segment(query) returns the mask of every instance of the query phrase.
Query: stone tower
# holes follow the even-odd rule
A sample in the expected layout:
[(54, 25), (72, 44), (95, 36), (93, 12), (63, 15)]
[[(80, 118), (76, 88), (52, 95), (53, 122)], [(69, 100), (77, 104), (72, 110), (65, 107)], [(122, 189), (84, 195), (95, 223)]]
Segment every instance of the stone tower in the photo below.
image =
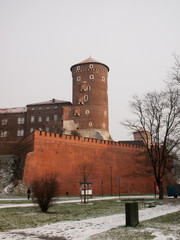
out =
[(65, 133), (68, 133), (68, 131), (77, 130), (82, 136), (100, 139), (109, 139), (109, 132), (108, 109), (108, 94), (107, 92), (108, 86), (107, 82), (109, 69), (106, 65), (95, 60), (91, 58), (89, 58), (77, 64), (76, 64), (71, 67), (73, 86), (73, 101), (72, 106), (68, 107), (64, 107), (64, 123)]

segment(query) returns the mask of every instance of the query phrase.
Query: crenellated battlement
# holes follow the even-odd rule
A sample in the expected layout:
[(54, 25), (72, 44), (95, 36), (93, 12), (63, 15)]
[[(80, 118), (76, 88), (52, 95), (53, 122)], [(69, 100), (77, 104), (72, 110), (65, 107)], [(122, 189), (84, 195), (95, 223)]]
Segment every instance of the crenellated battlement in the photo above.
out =
[(113, 141), (103, 140), (93, 139), (95, 138), (80, 137), (69, 135), (60, 135), (57, 133), (53, 133), (41, 131), (35, 130), (34, 132), (35, 138), (53, 141), (57, 142), (57, 141), (73, 143), (79, 143), (89, 145), (99, 146), (110, 147), (115, 147), (130, 150), (140, 149), (144, 150), (144, 146), (138, 145), (131, 143), (122, 143)]

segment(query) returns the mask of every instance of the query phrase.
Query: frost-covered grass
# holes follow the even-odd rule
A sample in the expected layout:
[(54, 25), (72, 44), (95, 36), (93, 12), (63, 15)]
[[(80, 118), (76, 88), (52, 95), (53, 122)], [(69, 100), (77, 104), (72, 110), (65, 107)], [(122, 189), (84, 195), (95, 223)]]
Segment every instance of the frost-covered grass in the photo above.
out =
[(48, 223), (52, 223), (60, 221), (71, 220), (78, 220), (95, 217), (101, 216), (105, 216), (113, 214), (122, 213), (124, 212), (124, 202), (117, 202), (117, 200), (104, 200), (102, 201), (95, 201), (91, 203), (84, 204), (80, 203), (74, 203), (56, 204), (51, 207), (47, 213), (42, 213), (38, 207), (26, 207), (8, 208), (0, 209), (0, 231), (3, 231), (13, 229), (32, 227), (40, 226)]
[[(75, 221), (85, 219), (111, 215), (125, 213), (125, 205), (126, 201), (138, 201), (139, 205), (139, 209), (144, 209), (144, 201), (148, 201), (146, 200), (124, 199), (121, 201), (117, 199), (112, 200), (92, 201), (87, 204), (79, 203), (66, 203), (56, 204), (51, 207), (47, 213), (42, 213), (38, 207), (27, 207), (5, 208), (0, 209), (0, 231), (5, 231), (13, 229), (20, 229), (40, 226), (61, 221), (68, 221), (66, 220)], [(154, 229), (158, 222), (151, 220), (142, 222), (141, 225), (134, 229), (130, 228), (120, 227), (112, 230), (105, 233), (105, 237), (101, 234), (97, 235), (96, 237), (91, 239), (123, 239), (123, 236), (130, 237), (125, 239), (152, 239), (152, 235), (150, 229)], [(172, 217), (167, 215), (165, 219), (161, 216), (158, 221), (159, 226), (160, 226), (166, 223), (172, 222), (172, 226), (176, 221), (179, 221), (179, 215)], [(180, 201), (180, 199), (166, 199), (162, 201), (156, 199), (156, 204), (159, 205), (165, 204), (170, 202), (175, 203)], [(17, 200), (12, 201), (13, 205)], [(121, 234), (122, 238), (118, 238)], [(4, 202), (7, 204), (7, 201)]]
[(91, 240), (101, 240), (105, 239), (122, 240), (132, 240), (136, 239), (141, 240), (147, 239), (145, 240), (156, 239), (170, 239), (168, 240), (176, 239), (180, 239), (180, 211), (178, 212), (169, 214), (149, 220), (141, 222), (138, 226), (134, 228), (122, 226), (108, 231), (100, 234), (97, 234), (89, 238)]

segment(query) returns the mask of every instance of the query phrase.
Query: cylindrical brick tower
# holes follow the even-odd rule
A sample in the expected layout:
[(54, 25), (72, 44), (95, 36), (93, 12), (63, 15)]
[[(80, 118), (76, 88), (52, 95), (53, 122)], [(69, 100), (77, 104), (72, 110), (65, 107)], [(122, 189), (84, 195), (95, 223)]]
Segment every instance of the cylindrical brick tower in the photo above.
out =
[(82, 136), (98, 138), (99, 139), (109, 139), (109, 132), (108, 109), (108, 94), (107, 92), (108, 86), (107, 82), (109, 69), (106, 65), (95, 60), (91, 58), (91, 57), (79, 63), (72, 66), (71, 69), (73, 81), (73, 106), (75, 106), (74, 111), (74, 115), (73, 119), (76, 125), (78, 130)]

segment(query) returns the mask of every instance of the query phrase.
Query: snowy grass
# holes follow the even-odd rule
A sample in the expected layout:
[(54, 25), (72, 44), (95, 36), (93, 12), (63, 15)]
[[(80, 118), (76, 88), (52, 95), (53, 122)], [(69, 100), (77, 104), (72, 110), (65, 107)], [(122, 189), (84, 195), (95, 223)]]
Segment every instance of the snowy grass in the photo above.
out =
[[(106, 216), (125, 212), (125, 201), (109, 200), (105, 200), (101, 201), (94, 201), (89, 204), (69, 203), (60, 204), (56, 204), (51, 207), (47, 213), (42, 213), (38, 207), (24, 207), (8, 208), (0, 209), (0, 231), (4, 231), (14, 229), (33, 227), (41, 226), (47, 223), (54, 223), (59, 221), (74, 220), (80, 220), (84, 219), (97, 217), (102, 216)], [(139, 201), (139, 209), (143, 208), (143, 201)], [(13, 204), (18, 201), (14, 200), (16, 201), (11, 201)]]
[[(67, 203), (55, 204), (49, 209), (48, 213), (42, 213), (38, 207), (24, 207), (8, 208), (0, 209), (0, 231), (5, 231), (13, 229), (20, 229), (41, 226), (47, 224), (54, 223), (60, 221), (68, 221), (66, 220), (75, 221), (85, 219), (111, 215), (125, 213), (125, 201), (138, 201), (139, 205), (139, 210), (144, 208), (144, 199), (139, 200), (133, 199), (124, 199), (121, 201), (115, 199), (114, 200), (110, 200), (94, 201), (89, 203), (91, 204)], [(125, 236), (130, 236), (124, 239), (152, 239), (152, 235), (150, 229), (154, 228), (157, 224), (156, 220), (150, 220), (150, 221), (145, 222), (130, 232), (128, 228), (120, 227), (116, 229), (106, 232), (106, 238), (100, 234), (93, 239), (108, 239), (108, 237), (109, 236), (113, 236), (109, 238), (110, 239), (122, 239), (124, 238), (116, 238), (120, 235)], [(158, 222), (159, 226), (169, 222), (173, 225), (176, 221), (180, 221), (180, 215), (176, 214), (172, 216), (167, 216), (162, 217), (158, 218)], [(157, 200), (156, 198), (156, 204), (159, 205), (165, 204), (171, 202), (180, 202), (180, 199), (173, 199)], [(18, 201), (12, 201), (13, 204)], [(135, 238), (130, 238), (133, 236)], [(5, 203), (7, 204), (7, 200)]]
[(138, 239), (142, 240), (147, 239), (145, 240), (155, 239), (159, 240), (160, 239), (170, 239), (168, 240), (176, 239), (180, 239), (180, 212), (176, 212), (178, 213), (173, 213), (169, 214), (149, 220), (141, 222), (138, 226), (134, 228), (128, 227), (119, 227), (103, 233), (94, 235), (89, 238), (89, 240), (100, 240), (107, 239), (120, 240), (118, 239), (125, 240), (131, 240)]

